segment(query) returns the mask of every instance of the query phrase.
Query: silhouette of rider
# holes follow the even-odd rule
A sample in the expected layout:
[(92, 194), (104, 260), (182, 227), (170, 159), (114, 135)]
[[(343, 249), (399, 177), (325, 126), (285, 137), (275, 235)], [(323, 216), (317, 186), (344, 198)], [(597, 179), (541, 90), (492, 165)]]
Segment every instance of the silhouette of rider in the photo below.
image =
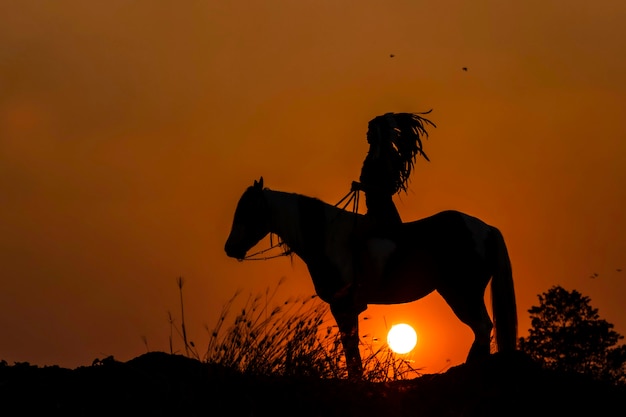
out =
[(370, 222), (369, 234), (373, 237), (387, 237), (402, 221), (398, 211), (393, 201), (393, 195), (402, 191), (407, 191), (408, 181), (418, 153), (429, 160), (422, 148), (421, 136), (428, 136), (424, 127), (425, 123), (435, 126), (432, 122), (413, 113), (388, 113), (371, 120), (368, 125), (367, 140), (369, 144), (368, 153), (363, 163), (359, 182), (352, 182), (352, 191), (360, 190), (365, 193), (366, 206), (367, 210), (366, 215)]
[(369, 150), (361, 168), (360, 182), (353, 182), (352, 191), (359, 190), (365, 192), (365, 201), (367, 210), (366, 215), (371, 221), (371, 233), (376, 236), (389, 230), (402, 222), (400, 215), (393, 201), (393, 196), (398, 190), (398, 184), (402, 181), (400, 177), (402, 162), (391, 140), (391, 135), (395, 134), (394, 128), (395, 122), (392, 115), (378, 117), (369, 122), (367, 136)]
[[(417, 156), (421, 155), (428, 161), (427, 155), (423, 152), (421, 137), (428, 135), (425, 129), (425, 124), (437, 127), (429, 120), (419, 116), (427, 113), (389, 113), (373, 118), (368, 125), (367, 140), (369, 144), (369, 149), (362, 166), (359, 182), (353, 181), (351, 191), (361, 191), (365, 193), (367, 225), (365, 229), (365, 236), (354, 236), (357, 243), (357, 258), (365, 249), (362, 243), (369, 238), (393, 238), (397, 227), (402, 221), (393, 199), (394, 194), (407, 190), (408, 182)], [(339, 300), (350, 295), (358, 297), (354, 301), (361, 312), (367, 307), (361, 299), (357, 288), (361, 283), (355, 274), (355, 282), (349, 283), (337, 292), (335, 296)], [(377, 280), (382, 272), (382, 265), (375, 262), (374, 269), (374, 279)], [(395, 243), (391, 243), (391, 251), (395, 247)]]

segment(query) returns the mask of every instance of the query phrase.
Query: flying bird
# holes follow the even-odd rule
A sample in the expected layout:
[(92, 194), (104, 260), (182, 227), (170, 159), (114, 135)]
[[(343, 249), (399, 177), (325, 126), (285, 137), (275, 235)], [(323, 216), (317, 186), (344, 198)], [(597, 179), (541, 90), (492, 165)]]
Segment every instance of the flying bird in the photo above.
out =
[(462, 70), (466, 72), (468, 71), (468, 68), (466, 67), (462, 67)]
[(392, 58), (396, 56), (393, 54), (388, 55), (391, 57), (389, 58)]

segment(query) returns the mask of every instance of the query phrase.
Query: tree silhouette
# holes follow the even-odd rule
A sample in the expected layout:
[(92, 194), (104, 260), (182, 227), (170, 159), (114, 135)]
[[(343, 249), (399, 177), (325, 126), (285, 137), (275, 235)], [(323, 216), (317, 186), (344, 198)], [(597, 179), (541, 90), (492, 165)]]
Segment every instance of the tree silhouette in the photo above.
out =
[(616, 344), (624, 337), (613, 330), (614, 325), (599, 317), (597, 309), (590, 306), (590, 298), (574, 290), (570, 292), (559, 286), (555, 286), (538, 296), (540, 304), (529, 309), (532, 327), (527, 338), (519, 338), (519, 346), (521, 350), (540, 362), (548, 369), (586, 374), (595, 379), (618, 383), (626, 383), (626, 346)]

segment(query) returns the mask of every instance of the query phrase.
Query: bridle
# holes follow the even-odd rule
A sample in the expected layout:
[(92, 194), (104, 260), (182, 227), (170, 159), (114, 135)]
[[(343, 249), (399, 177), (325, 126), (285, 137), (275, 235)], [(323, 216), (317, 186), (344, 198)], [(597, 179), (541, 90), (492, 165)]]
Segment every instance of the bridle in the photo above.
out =
[(239, 261), (260, 261), (272, 259), (284, 256), (289, 256), (293, 253), (291, 249), (284, 249), (282, 253), (266, 256), (259, 256), (275, 248), (280, 247), (284, 247), (284, 243), (279, 239), (277, 243), (273, 243), (273, 233), (270, 233), (270, 247), (267, 248), (248, 255)]
[[(249, 254), (239, 261), (262, 261), (276, 258), (284, 256), (289, 256), (293, 253), (291, 249), (286, 249), (285, 250), (286, 246), (282, 240), (277, 237), (279, 239), (275, 244), (273, 237), (274, 233), (270, 233), (270, 247), (261, 250), (253, 253)], [(283, 252), (277, 254), (265, 256), (260, 256), (276, 248), (279, 247), (283, 247)], [(264, 195), (261, 195), (269, 214), (269, 203)], [(268, 224), (272, 222), (269, 220)], [(269, 228), (271, 229), (271, 223)]]

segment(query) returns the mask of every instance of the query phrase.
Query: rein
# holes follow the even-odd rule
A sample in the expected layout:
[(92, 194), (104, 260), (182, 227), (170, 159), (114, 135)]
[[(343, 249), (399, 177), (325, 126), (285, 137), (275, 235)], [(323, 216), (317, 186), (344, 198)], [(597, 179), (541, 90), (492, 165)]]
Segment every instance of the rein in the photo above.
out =
[(270, 233), (270, 247), (256, 252), (248, 255), (240, 261), (262, 261), (277, 258), (283, 256), (288, 256), (292, 254), (292, 250), (288, 249), (281, 253), (273, 255), (261, 257), (258, 256), (284, 244), (280, 240), (275, 245), (273, 242), (273, 233)]
[(344, 211), (350, 202), (353, 202), (352, 212), (355, 213), (357, 212), (358, 208), (360, 194), (358, 189), (354, 190), (352, 190), (337, 203), (334, 206), (336, 207), (348, 198), (348, 199), (342, 208)]
[[(261, 261), (273, 259), (284, 256), (289, 256), (293, 253), (291, 249), (284, 250), (284, 252), (278, 254), (266, 256), (259, 256), (271, 250), (283, 245), (283, 242), (279, 240), (275, 245), (273, 242), (273, 233), (270, 233), (270, 247), (267, 248), (248, 255), (240, 261)], [(359, 190), (352, 190), (347, 194), (337, 203), (333, 206), (338, 207), (343, 201), (347, 199), (346, 203), (341, 207), (344, 211), (351, 201), (353, 203), (352, 212), (356, 213), (358, 209), (359, 199)]]

